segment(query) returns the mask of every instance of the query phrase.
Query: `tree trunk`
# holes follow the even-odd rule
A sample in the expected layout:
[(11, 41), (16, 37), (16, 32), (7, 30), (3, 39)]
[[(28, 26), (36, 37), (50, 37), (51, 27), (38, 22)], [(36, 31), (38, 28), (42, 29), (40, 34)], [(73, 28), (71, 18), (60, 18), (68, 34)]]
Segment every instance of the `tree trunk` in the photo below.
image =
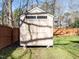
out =
[(4, 7), (3, 5), (3, 14), (4, 12), (3, 20), (3, 24), (8, 26), (13, 27), (13, 23), (12, 12), (12, 0), (4, 0), (3, 3)]

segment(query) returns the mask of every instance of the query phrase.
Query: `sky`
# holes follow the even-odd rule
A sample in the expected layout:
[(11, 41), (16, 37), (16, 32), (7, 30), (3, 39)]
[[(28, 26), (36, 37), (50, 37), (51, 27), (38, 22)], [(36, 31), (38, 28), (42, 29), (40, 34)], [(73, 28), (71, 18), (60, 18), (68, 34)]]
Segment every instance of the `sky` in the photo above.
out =
[(60, 3), (63, 7), (63, 9), (65, 12), (68, 11), (69, 7), (68, 5), (70, 4), (68, 4), (69, 0), (60, 0)]
[[(13, 5), (13, 10), (19, 7), (20, 7), (20, 1), (21, 1), (21, 4), (25, 4), (27, 2), (24, 2), (25, 0), (24, 1), (22, 0), (14, 0)], [(45, 1), (44, 0), (38, 0), (40, 4), (41, 3)], [(36, 4), (37, 4), (36, 0), (33, 0), (33, 3)], [(31, 0), (28, 1), (30, 2)]]
[[(62, 8), (64, 11), (65, 12), (69, 11), (69, 5), (68, 7), (69, 3), (70, 5), (69, 0), (57, 0), (57, 2), (59, 2), (61, 4)], [(16, 8), (20, 7), (20, 1), (25, 1), (23, 0), (14, 0), (12, 6), (12, 8), (13, 12)], [(74, 0), (74, 1), (73, 5), (79, 4), (79, 0)], [(2, 8), (2, 0), (0, 0), (0, 11)], [(38, 0), (40, 4), (41, 3), (45, 1), (46, 0)], [(36, 3), (36, 0), (33, 0), (33, 3)], [(21, 4), (25, 4), (25, 2), (21, 2)], [(75, 9), (77, 8), (72, 8)], [(76, 5), (78, 6), (79, 6), (79, 5)], [(75, 1), (76, 1), (76, 2), (75, 3)], [(78, 10), (79, 10), (79, 9), (78, 8)]]
[[(65, 12), (66, 11), (68, 10), (68, 1), (70, 0), (58, 0), (59, 3), (63, 5), (62, 6)], [(20, 0), (14, 0), (13, 5), (13, 10), (19, 7)], [(45, 1), (46, 0), (38, 0), (40, 4), (41, 3)], [(34, 1), (35, 4), (36, 2), (36, 0), (32, 0)], [(23, 1), (22, 3), (24, 3)]]
[(0, 11), (2, 8), (2, 1), (0, 0)]

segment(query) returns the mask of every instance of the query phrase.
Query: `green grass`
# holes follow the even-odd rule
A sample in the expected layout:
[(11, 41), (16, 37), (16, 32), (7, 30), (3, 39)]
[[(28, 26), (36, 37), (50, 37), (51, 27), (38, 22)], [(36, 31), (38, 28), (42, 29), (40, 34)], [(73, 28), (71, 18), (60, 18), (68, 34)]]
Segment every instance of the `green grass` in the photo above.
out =
[(3, 48), (0, 52), (0, 59), (79, 59), (79, 42), (78, 44), (79, 40), (79, 36), (68, 36), (70, 37), (66, 36), (62, 36), (64, 37), (54, 37), (54, 47), (47, 48), (43, 47), (45, 48), (41, 47), (37, 48), (26, 48), (25, 50), (21, 47), (8, 47), (4, 49)]
[(64, 45), (62, 44), (68, 44), (74, 42), (79, 43), (79, 36), (62, 36), (64, 37), (60, 36), (56, 37), (55, 35), (54, 40), (55, 38), (54, 43), (55, 44), (57, 44), (62, 45), (60, 44)]
[[(54, 48), (33, 48), (29, 49), (29, 48), (25, 50), (21, 49), (23, 48), (18, 48), (13, 51), (12, 52), (11, 54), (10, 52), (8, 56), (8, 53), (10, 51), (5, 51), (6, 54), (1, 55), (5, 58), (3, 59), (73, 59), (72, 55), (68, 52), (64, 50), (61, 50), (63, 49), (56, 47), (52, 47)], [(4, 53), (5, 52), (0, 52), (0, 53)], [(2, 59), (1, 57), (0, 59)]]

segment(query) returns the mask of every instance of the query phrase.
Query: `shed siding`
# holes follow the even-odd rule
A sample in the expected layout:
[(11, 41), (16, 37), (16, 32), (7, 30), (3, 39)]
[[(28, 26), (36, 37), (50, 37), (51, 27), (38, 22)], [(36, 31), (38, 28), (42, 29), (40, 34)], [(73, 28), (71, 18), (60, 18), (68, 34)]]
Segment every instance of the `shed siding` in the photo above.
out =
[[(36, 18), (37, 19), (30, 19), (32, 18), (28, 19), (26, 18), (23, 23), (21, 27), (20, 28), (20, 45), (22, 46), (26, 46), (24, 45), (29, 46), (52, 46), (53, 44), (53, 30), (52, 32), (53, 24), (53, 17), (52, 17), (48, 14), (33, 14), (29, 15), (29, 14), (26, 16), (36, 16)], [(39, 19), (37, 17), (38, 16), (47, 16), (47, 18), (43, 19), (45, 18), (41, 19), (43, 18)], [(22, 22), (21, 20), (20, 23)]]

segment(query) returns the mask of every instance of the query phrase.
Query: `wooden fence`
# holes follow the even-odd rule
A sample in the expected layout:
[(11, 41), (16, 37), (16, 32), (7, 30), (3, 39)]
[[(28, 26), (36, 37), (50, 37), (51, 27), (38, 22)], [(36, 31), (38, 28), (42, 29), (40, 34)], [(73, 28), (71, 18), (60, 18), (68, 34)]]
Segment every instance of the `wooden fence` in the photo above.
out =
[[(19, 40), (19, 34), (20, 36), (19, 29), (20, 28), (12, 28), (5, 26), (1, 26), (0, 24), (0, 49), (12, 44)], [(66, 28), (68, 29), (64, 28), (57, 28), (59, 29), (54, 29), (54, 35), (67, 35), (65, 36), (74, 35), (79, 35), (79, 28)]]
[(13, 28), (13, 29), (9, 27), (5, 26), (1, 26), (0, 24), (0, 49), (12, 44), (16, 42), (17, 40), (18, 42), (19, 36), (19, 29), (17, 28)]
[(75, 35), (79, 35), (79, 28), (56, 28), (58, 29), (54, 29), (54, 35), (55, 35), (58, 36), (56, 35), (68, 36)]

